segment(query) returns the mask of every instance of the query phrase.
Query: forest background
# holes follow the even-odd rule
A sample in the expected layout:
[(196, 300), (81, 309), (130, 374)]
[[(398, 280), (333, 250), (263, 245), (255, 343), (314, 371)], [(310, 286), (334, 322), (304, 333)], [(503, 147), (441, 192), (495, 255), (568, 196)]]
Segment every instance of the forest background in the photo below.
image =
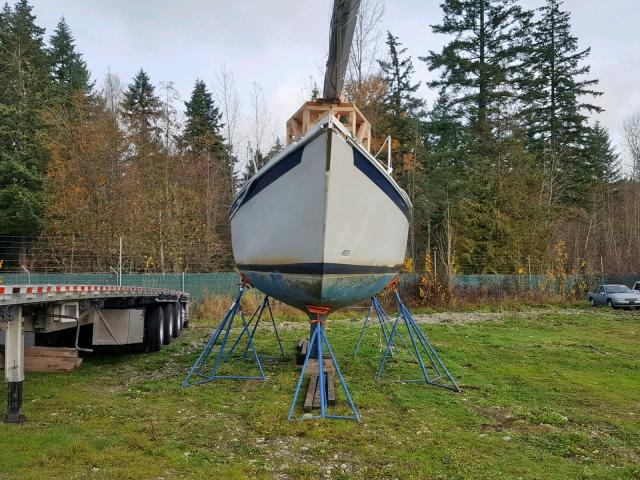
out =
[[(597, 116), (602, 110), (593, 99), (604, 94), (589, 69), (589, 51), (572, 32), (571, 17), (560, 0), (548, 0), (544, 6), (531, 12), (515, 0), (445, 0), (441, 6), (442, 17), (430, 29), (448, 39), (442, 49), (411, 58), (394, 31), (379, 35), (382, 0), (363, 0), (348, 71), (346, 98), (355, 102), (373, 124), (373, 154), (391, 135), (394, 176), (413, 200), (414, 214), (407, 251), (406, 272), (438, 271), (447, 276), (463, 273), (541, 273), (553, 270), (566, 274), (639, 272), (637, 246), (640, 242), (640, 112), (624, 121), (622, 144), (614, 146)], [(240, 119), (242, 101), (235, 87), (233, 73), (223, 67), (211, 83), (196, 78), (188, 101), (181, 101), (171, 81), (155, 84), (143, 68), (132, 79), (122, 80), (115, 72), (94, 80), (64, 17), (49, 36), (39, 25), (27, 0), (21, 0), (0, 10), (0, 260), (4, 270), (79, 272), (108, 272), (116, 263), (123, 241), (123, 270), (131, 272), (207, 272), (232, 268), (227, 210), (235, 192), (259, 168), (285, 147), (279, 137), (269, 138), (271, 121), (260, 83), (253, 84), (246, 120)], [(424, 62), (437, 76), (426, 85), (436, 100), (427, 104), (414, 77), (414, 62)], [(235, 145), (235, 133), (241, 120), (249, 124), (247, 142)], [(318, 96), (318, 89), (311, 83), (305, 98)], [(622, 169), (621, 155), (630, 161)]]

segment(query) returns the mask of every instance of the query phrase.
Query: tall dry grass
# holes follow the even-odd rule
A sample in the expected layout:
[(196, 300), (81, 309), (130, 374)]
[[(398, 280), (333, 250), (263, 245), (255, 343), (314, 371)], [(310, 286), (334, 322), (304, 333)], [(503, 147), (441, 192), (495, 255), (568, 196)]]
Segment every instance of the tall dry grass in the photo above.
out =
[[(236, 296), (210, 295), (195, 304), (193, 310), (192, 317), (198, 324), (216, 324), (221, 320), (231, 307)], [(304, 313), (292, 307), (274, 299), (270, 299), (270, 302), (274, 316), (277, 320), (294, 321), (306, 321), (307, 317)], [(243, 295), (241, 303), (241, 308), (245, 315), (250, 315), (256, 311), (263, 299), (263, 295), (250, 290)]]
[[(526, 285), (499, 284), (487, 286), (469, 287), (451, 287), (448, 282), (433, 277), (423, 278), (414, 285), (406, 285), (401, 292), (402, 300), (410, 310), (445, 310), (502, 309), (513, 309), (528, 305), (554, 305), (571, 304), (583, 299), (586, 287), (584, 282), (578, 282), (570, 289), (558, 289), (557, 278), (551, 277), (537, 288), (530, 288)], [(220, 321), (231, 307), (234, 297), (228, 296), (207, 296), (195, 305), (192, 316), (196, 323), (205, 325), (216, 324)], [(274, 299), (270, 299), (274, 318), (278, 321), (305, 322), (309, 319), (304, 312)], [(245, 316), (250, 315), (258, 308), (264, 296), (259, 291), (250, 290), (243, 295), (242, 308)], [(342, 318), (363, 318), (370, 304), (367, 300), (340, 311), (334, 316)], [(386, 288), (376, 296), (389, 315), (397, 310), (395, 295), (392, 289)]]

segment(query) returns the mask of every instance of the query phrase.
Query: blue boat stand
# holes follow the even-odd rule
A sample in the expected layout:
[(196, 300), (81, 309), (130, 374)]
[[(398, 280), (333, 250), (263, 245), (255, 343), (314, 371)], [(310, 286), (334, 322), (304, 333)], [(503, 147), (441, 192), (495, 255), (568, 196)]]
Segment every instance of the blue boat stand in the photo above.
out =
[[(281, 354), (284, 358), (283, 349), (273, 316), (268, 296), (265, 297), (258, 308), (247, 323), (241, 308), (241, 302), (245, 289), (251, 288), (246, 278), (242, 278), (238, 293), (233, 303), (203, 349), (199, 356), (188, 372), (182, 383), (183, 387), (199, 384), (221, 379), (265, 380), (266, 379), (260, 358), (254, 346), (253, 339), (259, 322), (264, 311), (268, 309), (276, 335)], [(222, 363), (228, 360), (231, 354), (238, 344), (241, 338), (246, 332), (247, 336), (247, 344), (242, 357), (246, 359), (250, 348), (260, 376), (226, 375), (219, 375), (218, 371)], [(224, 354), (234, 320), (238, 315), (242, 318), (243, 328), (240, 334), (225, 356)], [(219, 347), (213, 368), (208, 372), (204, 370), (217, 344)], [(250, 333), (249, 329), (255, 319), (255, 323)]]
[[(271, 305), (268, 297), (266, 294), (260, 305), (253, 314), (248, 322), (244, 321), (244, 316), (242, 316), (244, 325), (242, 330), (230, 349), (226, 354), (224, 358), (224, 361), (228, 360), (245, 333), (248, 334), (248, 341), (243, 353), (242, 358), (246, 359), (248, 354), (249, 347), (253, 344), (253, 339), (264, 311), (268, 310), (270, 318), (276, 337), (282, 359), (284, 360), (285, 356), (282, 344), (274, 318)], [(248, 333), (251, 325), (255, 319), (255, 323), (250, 333)], [(261, 357), (264, 358), (274, 358), (272, 357)]]
[[(380, 326), (385, 346), (389, 343), (391, 326), (390, 325), (392, 322), (380, 303), (375, 296), (371, 298), (371, 304), (368, 310), (357, 341), (354, 351), (354, 355), (356, 357), (370, 319), (372, 319), (374, 312)], [(400, 340), (417, 363), (417, 360), (408, 346), (403, 336), (398, 331), (396, 334)], [(391, 343), (397, 352), (397, 346), (394, 338)], [(393, 349), (389, 351), (393, 355), (394, 351)]]
[[(343, 376), (334, 355), (324, 329), (324, 319), (329, 310), (328, 308), (320, 307), (307, 306), (310, 316), (311, 334), (307, 351), (303, 365), (297, 383), (288, 415), (288, 420), (293, 420), (293, 414), (302, 384), (312, 352), (314, 357), (317, 361), (318, 369), (318, 378), (320, 402), (320, 415), (298, 417), (302, 420), (319, 419), (345, 419), (359, 421), (359, 416)], [(323, 345), (328, 352), (337, 376), (345, 393), (348, 405), (353, 414), (352, 416), (330, 415), (327, 411), (327, 386), (325, 381), (324, 370)], [(315, 319), (312, 317), (315, 313)]]
[[(265, 380), (264, 370), (253, 341), (259, 323), (265, 310), (268, 310), (278, 343), (281, 355), (285, 357), (280, 337), (276, 326), (268, 296), (266, 296), (247, 323), (240, 305), (245, 290), (251, 287), (246, 277), (242, 276), (242, 281), (236, 298), (182, 382), (183, 387), (224, 379)], [(457, 391), (461, 390), (431, 344), (419, 328), (398, 294), (396, 282), (391, 284), (398, 307), (398, 313), (389, 331), (391, 321), (378, 300), (373, 297), (354, 352), (356, 356), (369, 321), (375, 312), (386, 344), (376, 376), (376, 382), (381, 378), (389, 355), (393, 355), (393, 350), (398, 350), (395, 340), (396, 335), (419, 366), (423, 378), (415, 380), (399, 380), (403, 382), (423, 382)], [(308, 349), (296, 386), (288, 415), (289, 420), (294, 419), (293, 415), (302, 384), (311, 358), (317, 360), (320, 400), (320, 415), (314, 416), (304, 415), (298, 419), (345, 419), (359, 421), (359, 416), (326, 334), (324, 325), (329, 309), (322, 307), (307, 306), (310, 320), (311, 332)], [(325, 376), (324, 355), (325, 348), (329, 355), (336, 374), (345, 393), (346, 399), (352, 415), (332, 415), (327, 412), (327, 388)], [(247, 337), (247, 344), (241, 358), (247, 359), (250, 348), (260, 376), (219, 375), (218, 371), (222, 363), (227, 361), (245, 333)], [(229, 350), (225, 352), (234, 320), (238, 315), (242, 318), (243, 328)], [(216, 346), (220, 346), (211, 372), (204, 369)], [(399, 333), (398, 327), (401, 320), (405, 327), (410, 341), (410, 346)], [(440, 382), (446, 376), (450, 384)], [(429, 376), (429, 368), (436, 373)]]
[[(427, 338), (420, 329), (406, 307), (403, 303), (395, 285), (392, 285), (398, 308), (398, 312), (390, 332), (386, 338), (386, 347), (382, 356), (376, 377), (376, 382), (380, 379), (393, 346), (395, 346), (394, 340), (395, 336), (399, 335), (398, 326), (401, 319), (406, 329), (410, 340), (411, 346), (403, 341), (406, 348), (420, 367), (422, 378), (411, 380), (399, 380), (399, 382), (424, 382), (428, 384), (453, 390), (457, 392), (461, 391), (458, 385)], [(372, 304), (382, 308), (375, 297)], [(441, 379), (448, 379), (449, 383), (441, 383)], [(433, 369), (432, 376), (429, 375), (429, 366)], [(423, 352), (426, 356), (426, 362), (423, 356)], [(388, 318), (385, 313), (383, 318)]]

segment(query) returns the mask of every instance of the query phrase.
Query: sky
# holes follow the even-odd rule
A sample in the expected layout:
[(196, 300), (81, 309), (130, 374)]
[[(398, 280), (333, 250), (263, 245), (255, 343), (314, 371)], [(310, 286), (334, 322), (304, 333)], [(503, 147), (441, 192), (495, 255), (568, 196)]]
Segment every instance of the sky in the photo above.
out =
[[(212, 89), (222, 65), (232, 73), (247, 118), (253, 82), (258, 82), (263, 89), (270, 120), (269, 139), (284, 135), (284, 124), (300, 105), (311, 88), (313, 78), (321, 87), (328, 43), (331, 0), (144, 0), (31, 0), (38, 24), (46, 28), (48, 37), (61, 16), (65, 17), (87, 62), (98, 87), (108, 71), (117, 74), (126, 85), (140, 68), (146, 70), (154, 83), (173, 81), (183, 101), (188, 98), (196, 78), (203, 79)], [(580, 48), (591, 47), (591, 77), (600, 79), (599, 89), (605, 93), (594, 101), (606, 110), (595, 117), (608, 129), (614, 142), (622, 154), (622, 123), (627, 116), (640, 109), (640, 37), (637, 33), (637, 20), (640, 16), (640, 0), (565, 0), (564, 5), (572, 14), (573, 33), (578, 37)], [(436, 76), (417, 58), (432, 50), (440, 50), (448, 37), (431, 33), (430, 25), (441, 22), (440, 0), (384, 0), (384, 13), (379, 26), (381, 43), (387, 30), (398, 36), (413, 59), (416, 81), (422, 81), (421, 93), (430, 105), (435, 94), (423, 84)], [(239, 128), (238, 145), (247, 140), (248, 124), (246, 119)], [(542, 5), (545, 0), (521, 0), (522, 6), (532, 9)]]

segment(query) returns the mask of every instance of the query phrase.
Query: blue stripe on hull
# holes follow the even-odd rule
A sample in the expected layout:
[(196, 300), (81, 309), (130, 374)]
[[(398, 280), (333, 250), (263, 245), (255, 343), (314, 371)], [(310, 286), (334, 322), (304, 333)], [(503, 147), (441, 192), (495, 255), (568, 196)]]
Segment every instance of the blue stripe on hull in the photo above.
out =
[(316, 275), (288, 274), (277, 272), (263, 272), (241, 269), (254, 287), (273, 297), (306, 312), (306, 305), (311, 305), (327, 307), (333, 311), (353, 304), (368, 298), (376, 294), (381, 290), (395, 277), (396, 273), (330, 275)]
[(267, 170), (261, 175), (252, 180), (247, 189), (245, 195), (238, 195), (230, 208), (230, 218), (241, 206), (245, 204), (263, 190), (279, 179), (292, 169), (301, 163), (304, 147), (301, 147), (288, 154)]
[(375, 166), (373, 165), (371, 160), (365, 157), (357, 148), (353, 148), (354, 165), (385, 193), (403, 213), (410, 223), (411, 219), (411, 207), (407, 203), (391, 180)]

